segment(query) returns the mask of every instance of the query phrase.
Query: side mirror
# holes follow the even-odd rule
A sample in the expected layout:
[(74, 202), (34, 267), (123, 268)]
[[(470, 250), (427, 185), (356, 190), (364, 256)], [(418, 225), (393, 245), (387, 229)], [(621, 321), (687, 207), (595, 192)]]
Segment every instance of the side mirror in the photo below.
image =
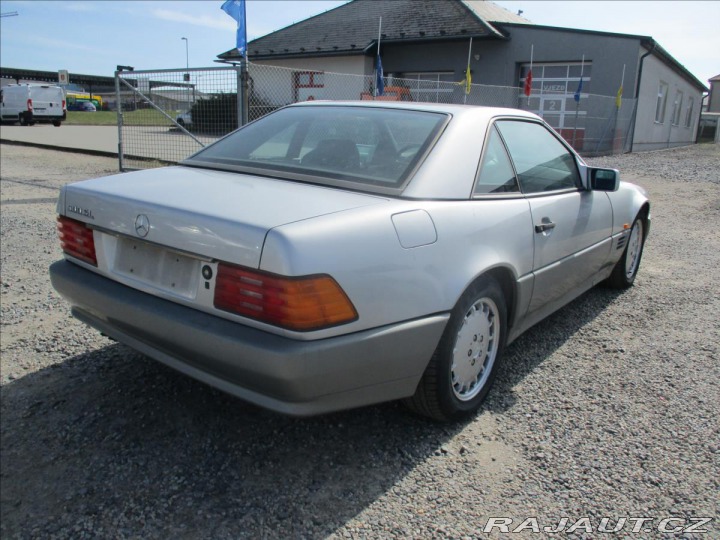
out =
[(617, 191), (619, 184), (619, 171), (612, 169), (604, 169), (591, 167), (589, 168), (590, 186), (592, 190), (612, 192)]

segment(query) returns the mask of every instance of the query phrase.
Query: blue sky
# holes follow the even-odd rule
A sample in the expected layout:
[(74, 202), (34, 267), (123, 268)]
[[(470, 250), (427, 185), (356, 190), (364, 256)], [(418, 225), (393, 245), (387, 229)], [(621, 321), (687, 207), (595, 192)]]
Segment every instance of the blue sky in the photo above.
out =
[[(2, 0), (1, 13), (17, 11), (20, 16), (0, 18), (0, 66), (48, 70), (67, 69), (71, 72), (98, 75), (111, 75), (118, 64), (131, 65), (138, 69), (183, 68), (185, 64), (185, 43), (181, 37), (188, 37), (190, 67), (210, 67), (217, 54), (234, 47), (236, 23), (220, 9), (222, 2), (214, 0), (190, 1), (37, 1)], [(650, 35), (706, 85), (707, 79), (720, 73), (720, 34), (717, 30), (720, 19), (720, 1), (657, 2), (500, 0), (496, 3), (514, 12), (523, 9), (523, 16), (538, 24), (646, 35)], [(248, 39), (255, 38), (345, 3), (334, 0), (247, 0)]]

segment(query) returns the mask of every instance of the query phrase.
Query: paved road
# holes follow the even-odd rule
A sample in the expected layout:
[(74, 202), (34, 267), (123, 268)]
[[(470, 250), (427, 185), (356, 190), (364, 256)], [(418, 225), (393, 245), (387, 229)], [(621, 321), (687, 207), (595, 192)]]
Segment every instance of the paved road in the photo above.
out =
[(0, 139), (5, 140), (45, 145), (61, 148), (81, 149), (118, 154), (118, 126), (89, 126), (63, 125), (59, 128), (48, 124), (41, 124), (33, 126), (0, 126)]
[[(116, 156), (118, 152), (118, 126), (87, 126), (65, 125), (58, 127), (43, 124), (32, 126), (0, 126), (0, 140), (26, 143), (64, 149), (73, 149), (105, 153)], [(201, 145), (183, 132), (164, 126), (123, 126), (123, 147), (126, 158), (125, 165), (134, 168), (144, 168), (148, 166), (147, 162), (143, 163), (133, 157), (154, 159), (163, 162), (177, 162), (200, 149)], [(196, 136), (204, 145), (216, 140), (216, 137)]]

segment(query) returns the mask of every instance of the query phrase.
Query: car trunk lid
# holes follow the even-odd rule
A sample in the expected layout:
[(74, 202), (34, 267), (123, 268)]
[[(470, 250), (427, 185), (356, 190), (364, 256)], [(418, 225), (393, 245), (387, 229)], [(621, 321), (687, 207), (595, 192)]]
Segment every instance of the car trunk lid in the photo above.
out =
[(386, 199), (373, 195), (355, 193), (319, 186), (242, 174), (176, 166), (100, 178), (65, 186), (58, 204), (59, 213), (90, 224), (94, 228), (192, 254), (201, 258), (216, 259), (258, 269), (265, 236), (272, 228), (294, 222), (365, 206), (382, 203)]

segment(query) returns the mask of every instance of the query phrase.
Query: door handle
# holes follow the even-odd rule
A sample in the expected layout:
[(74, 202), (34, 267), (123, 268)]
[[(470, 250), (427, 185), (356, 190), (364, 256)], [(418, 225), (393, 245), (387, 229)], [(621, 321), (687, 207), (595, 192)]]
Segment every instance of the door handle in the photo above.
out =
[(547, 218), (543, 218), (541, 224), (537, 225), (535, 225), (535, 232), (538, 233), (542, 233), (552, 229), (555, 228), (556, 224), (552, 222)]

